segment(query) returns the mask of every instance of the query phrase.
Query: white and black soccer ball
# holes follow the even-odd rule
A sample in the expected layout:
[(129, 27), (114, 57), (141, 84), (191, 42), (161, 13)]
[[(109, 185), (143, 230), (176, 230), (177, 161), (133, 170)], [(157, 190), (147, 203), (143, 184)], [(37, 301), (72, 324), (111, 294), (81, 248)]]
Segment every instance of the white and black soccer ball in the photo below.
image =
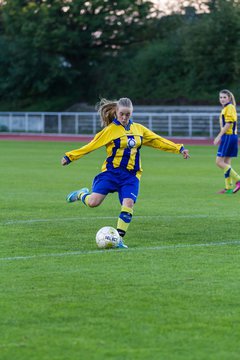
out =
[(128, 148), (131, 149), (135, 147), (136, 146), (136, 142), (134, 138), (129, 138), (128, 141)]
[(117, 247), (120, 240), (120, 237), (118, 231), (114, 228), (109, 226), (105, 226), (99, 230), (98, 231), (96, 235), (96, 243), (98, 248), (103, 249), (115, 248)]

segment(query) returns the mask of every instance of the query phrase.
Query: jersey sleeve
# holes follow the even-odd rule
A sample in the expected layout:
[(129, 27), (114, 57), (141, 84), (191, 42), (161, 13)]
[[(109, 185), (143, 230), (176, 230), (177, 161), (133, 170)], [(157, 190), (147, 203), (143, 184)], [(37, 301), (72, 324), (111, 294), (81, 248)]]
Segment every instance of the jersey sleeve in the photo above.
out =
[(235, 122), (237, 119), (236, 109), (235, 109), (234, 105), (230, 104), (226, 107), (226, 110), (224, 116), (225, 122)]
[(89, 153), (107, 144), (111, 139), (111, 129), (107, 127), (103, 129), (103, 130), (96, 134), (92, 141), (82, 147), (78, 149), (67, 152), (64, 154), (72, 161), (76, 160)]
[(174, 153), (180, 153), (180, 150), (183, 146), (183, 144), (177, 144), (173, 142), (158, 135), (150, 130), (146, 128), (144, 128), (143, 139), (143, 145), (158, 149), (164, 151)]

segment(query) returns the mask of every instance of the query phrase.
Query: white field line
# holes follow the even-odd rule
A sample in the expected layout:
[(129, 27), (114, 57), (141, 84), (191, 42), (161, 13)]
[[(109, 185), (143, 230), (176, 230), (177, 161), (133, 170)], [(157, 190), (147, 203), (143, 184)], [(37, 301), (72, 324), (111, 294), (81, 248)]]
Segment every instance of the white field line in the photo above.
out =
[(99, 250), (79, 251), (59, 253), (39, 254), (38, 255), (20, 256), (6, 257), (0, 258), (1, 262), (5, 261), (26, 260), (55, 257), (59, 257), (76, 256), (94, 254), (99, 254), (106, 253), (110, 254), (114, 252), (130, 252), (153, 251), (170, 250), (181, 249), (199, 247), (210, 247), (215, 246), (215, 247), (235, 245), (240, 245), (240, 240), (231, 240), (222, 242), (217, 242), (190, 244), (183, 244), (167, 245), (147, 247), (141, 247), (125, 249), (121, 249)]
[(26, 343), (10, 343), (6, 344), (0, 344), (0, 348), (4, 348), (17, 347), (22, 347), (26, 346)]
[[(8, 220), (0, 222), (0, 226), (10, 225), (27, 224), (25, 225), (38, 223), (55, 222), (78, 221), (87, 220), (91, 221), (96, 220), (102, 220), (106, 219), (107, 220), (116, 219), (116, 216), (97, 216), (91, 217), (93, 216), (86, 217), (78, 216), (80, 217), (66, 218), (58, 218), (38, 219), (16, 220)], [(234, 218), (234, 215), (230, 214), (226, 215), (219, 215), (215, 214), (211, 215), (195, 214), (189, 215), (185, 214), (187, 215), (164, 215), (134, 216), (134, 219), (189, 219), (193, 218), (191, 219), (216, 218)]]

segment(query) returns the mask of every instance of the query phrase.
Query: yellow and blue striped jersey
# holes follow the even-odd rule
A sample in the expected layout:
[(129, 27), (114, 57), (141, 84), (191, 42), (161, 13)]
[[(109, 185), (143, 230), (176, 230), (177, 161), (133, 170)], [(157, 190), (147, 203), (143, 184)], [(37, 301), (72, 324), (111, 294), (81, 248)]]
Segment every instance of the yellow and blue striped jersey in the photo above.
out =
[(220, 128), (222, 129), (225, 125), (227, 123), (231, 123), (231, 125), (229, 129), (226, 132), (227, 135), (237, 134), (237, 114), (235, 106), (231, 103), (227, 103), (223, 108), (221, 112), (219, 120), (220, 120)]
[(158, 135), (142, 125), (131, 120), (126, 128), (115, 118), (112, 123), (96, 134), (92, 141), (80, 148), (66, 153), (66, 156), (72, 161), (76, 160), (89, 153), (103, 146), (106, 146), (107, 157), (102, 166), (102, 172), (115, 168), (124, 168), (130, 171), (139, 178), (141, 177), (142, 169), (141, 165), (140, 150), (143, 145), (155, 148), (161, 150), (173, 153), (179, 153), (182, 146), (182, 144), (177, 144)]

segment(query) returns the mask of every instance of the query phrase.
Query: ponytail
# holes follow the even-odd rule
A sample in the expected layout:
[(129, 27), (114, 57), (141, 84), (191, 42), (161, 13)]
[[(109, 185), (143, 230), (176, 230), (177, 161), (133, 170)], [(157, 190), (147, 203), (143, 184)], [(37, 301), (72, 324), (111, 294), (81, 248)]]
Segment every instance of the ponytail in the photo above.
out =
[(128, 98), (121, 98), (117, 101), (118, 100), (108, 100), (104, 98), (102, 98), (99, 103), (96, 104), (96, 108), (100, 116), (101, 124), (102, 127), (105, 127), (109, 125), (116, 117), (116, 112), (117, 108), (121, 106), (122, 107), (128, 108), (132, 110), (133, 106), (131, 100)]
[(109, 125), (113, 120), (116, 117), (117, 101), (113, 101), (102, 98), (99, 103), (96, 104), (96, 109), (97, 109), (100, 116), (101, 126), (104, 127)]

